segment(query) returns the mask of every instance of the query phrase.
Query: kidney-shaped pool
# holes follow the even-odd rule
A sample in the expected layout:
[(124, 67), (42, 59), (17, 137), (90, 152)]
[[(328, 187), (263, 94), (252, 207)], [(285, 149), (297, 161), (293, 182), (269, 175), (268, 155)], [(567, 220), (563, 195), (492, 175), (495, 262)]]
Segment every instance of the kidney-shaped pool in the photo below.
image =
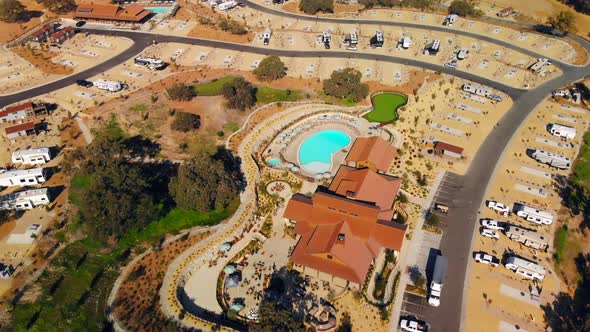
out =
[(301, 145), (298, 152), (298, 157), (300, 165), (306, 170), (311, 173), (321, 173), (330, 171), (332, 164), (332, 155), (349, 145), (351, 140), (347, 134), (339, 130), (322, 130), (308, 137)]

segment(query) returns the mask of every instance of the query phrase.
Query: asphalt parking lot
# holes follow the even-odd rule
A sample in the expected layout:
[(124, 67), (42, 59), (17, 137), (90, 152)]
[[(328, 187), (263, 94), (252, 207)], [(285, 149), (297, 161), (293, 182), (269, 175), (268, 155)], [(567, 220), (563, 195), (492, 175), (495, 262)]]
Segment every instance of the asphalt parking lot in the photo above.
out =
[[(446, 206), (451, 210), (454, 206), (454, 201), (449, 198), (453, 197), (453, 193), (457, 192), (461, 187), (461, 176), (450, 172), (446, 172), (443, 179), (440, 184), (436, 193), (433, 199), (433, 206), (438, 203)], [(439, 220), (439, 228), (444, 232), (447, 230), (450, 220), (446, 217), (447, 215), (441, 212), (433, 210), (433, 213), (437, 215)]]

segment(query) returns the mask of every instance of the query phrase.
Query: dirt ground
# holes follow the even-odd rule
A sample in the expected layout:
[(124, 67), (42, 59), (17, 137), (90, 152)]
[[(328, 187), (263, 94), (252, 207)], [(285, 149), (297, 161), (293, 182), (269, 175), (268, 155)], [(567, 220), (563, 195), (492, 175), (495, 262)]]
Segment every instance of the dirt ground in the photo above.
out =
[(50, 74), (62, 74), (67, 75), (73, 73), (73, 69), (68, 67), (61, 64), (56, 64), (50, 60), (59, 54), (48, 50), (28, 49), (23, 47), (13, 48), (12, 51), (20, 56), (27, 61), (31, 63), (34, 67), (39, 69), (45, 73)]

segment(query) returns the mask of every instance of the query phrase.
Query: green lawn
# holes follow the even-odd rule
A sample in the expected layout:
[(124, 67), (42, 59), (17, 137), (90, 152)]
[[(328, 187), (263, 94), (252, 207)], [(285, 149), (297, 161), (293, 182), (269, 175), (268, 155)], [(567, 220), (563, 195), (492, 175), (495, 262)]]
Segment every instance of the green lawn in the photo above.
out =
[(75, 175), (71, 180), (71, 184), (69, 190), (69, 200), (75, 205), (79, 205), (79, 194), (81, 190), (88, 187), (91, 183), (92, 179), (92, 175)]
[(583, 144), (580, 151), (580, 154), (576, 163), (574, 174), (574, 181), (584, 187), (586, 191), (590, 192), (590, 130), (584, 134), (583, 140)]
[[(265, 86), (256, 86), (257, 88), (256, 98), (258, 103), (263, 104), (274, 102), (289, 101), (296, 101), (301, 99), (301, 92), (299, 91), (275, 89)], [(224, 84), (231, 82), (236, 79), (236, 77), (230, 76), (226, 76), (209, 82), (196, 84), (194, 88), (199, 96), (211, 96), (222, 95), (222, 89)]]
[(373, 96), (372, 100), (373, 106), (373, 110), (363, 116), (369, 121), (374, 122), (385, 123), (394, 121), (398, 119), (398, 115), (397, 110), (402, 106), (406, 105), (407, 101), (407, 97), (404, 95), (396, 93), (383, 93)]

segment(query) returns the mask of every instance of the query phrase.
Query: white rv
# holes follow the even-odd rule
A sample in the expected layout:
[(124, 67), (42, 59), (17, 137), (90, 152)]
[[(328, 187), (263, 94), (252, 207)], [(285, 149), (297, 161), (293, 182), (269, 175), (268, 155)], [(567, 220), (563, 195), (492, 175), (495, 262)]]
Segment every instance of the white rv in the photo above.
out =
[(553, 153), (538, 149), (533, 149), (529, 151), (530, 156), (538, 162), (560, 169), (568, 169), (571, 167), (572, 159), (565, 156)]
[(48, 188), (42, 188), (38, 189), (35, 189), (16, 192), (6, 195), (0, 197), (0, 210), (28, 210), (40, 206), (49, 204), (51, 200), (50, 199)]
[(112, 92), (117, 92), (123, 89), (123, 84), (122, 86), (121, 82), (102, 79), (99, 79), (93, 82), (94, 86), (102, 90), (104, 90)]
[(47, 180), (47, 173), (46, 169), (42, 168), (33, 168), (31, 169), (17, 170), (13, 170), (5, 172), (0, 174), (0, 186), (6, 187), (17, 186), (21, 186), (21, 187), (40, 184)]
[(345, 42), (348, 43), (347, 49), (350, 50), (357, 50), (358, 41), (358, 37), (356, 32), (352, 31), (345, 39)]
[(384, 42), (384, 38), (383, 33), (384, 32), (377, 30), (375, 36), (371, 38), (370, 42), (370, 46), (376, 48), (384, 47), (383, 46)]
[(424, 54), (429, 55), (435, 55), (439, 52), (440, 48), (440, 40), (438, 39), (436, 39), (424, 49)]
[(548, 126), (548, 130), (552, 135), (568, 139), (574, 139), (576, 135), (576, 129), (572, 127), (562, 125), (558, 124), (549, 124)]
[(412, 40), (408, 37), (404, 37), (400, 39), (399, 43), (402, 48), (407, 49), (412, 46)]
[(451, 14), (447, 16), (443, 22), (443, 25), (446, 25), (450, 27), (453, 26), (454, 23), (456, 23), (459, 17), (459, 16), (455, 14)]
[(326, 49), (330, 49), (331, 35), (329, 32), (323, 32), (322, 35), (322, 42), (324, 45)]
[(224, 11), (229, 10), (234, 8), (239, 5), (238, 4), (236, 1), (231, 0), (222, 3), (217, 6), (218, 9)]
[(468, 57), (469, 51), (468, 49), (459, 49), (461, 50), (457, 51), (456, 58), (459, 60), (463, 60)]
[(541, 281), (544, 279), (546, 272), (545, 268), (533, 262), (515, 256), (507, 257), (505, 264), (506, 268), (512, 270), (517, 274), (532, 280), (536, 279)]
[(492, 90), (488, 88), (481, 85), (469, 83), (465, 83), (462, 87), (463, 91), (464, 91), (477, 95), (482, 96), (495, 101), (500, 102), (502, 101), (502, 98), (498, 95), (494, 94)]
[(538, 58), (536, 62), (532, 64), (529, 68), (532, 72), (537, 73), (541, 73), (544, 67), (548, 65), (551, 65), (551, 62), (546, 58)]
[(22, 150), (18, 150), (12, 153), (12, 163), (20, 163), (28, 165), (36, 165), (43, 164), (51, 160), (52, 158), (49, 147), (41, 147), (43, 148), (38, 148)]
[(272, 35), (272, 31), (270, 28), (263, 33), (263, 44), (265, 45), (269, 45), (270, 40)]
[(514, 225), (506, 225), (504, 230), (508, 238), (512, 240), (520, 243), (526, 246), (531, 248), (544, 250), (548, 247), (548, 243), (544, 236), (535, 231), (527, 229), (522, 228)]
[(165, 62), (160, 59), (156, 58), (137, 56), (134, 60), (135, 65), (139, 66), (143, 66), (149, 68), (153, 70), (159, 70), (164, 68), (166, 64)]
[(519, 216), (532, 223), (539, 225), (550, 225), (553, 223), (554, 217), (552, 213), (545, 211), (540, 210), (520, 203), (515, 203), (513, 206), (513, 211)]

